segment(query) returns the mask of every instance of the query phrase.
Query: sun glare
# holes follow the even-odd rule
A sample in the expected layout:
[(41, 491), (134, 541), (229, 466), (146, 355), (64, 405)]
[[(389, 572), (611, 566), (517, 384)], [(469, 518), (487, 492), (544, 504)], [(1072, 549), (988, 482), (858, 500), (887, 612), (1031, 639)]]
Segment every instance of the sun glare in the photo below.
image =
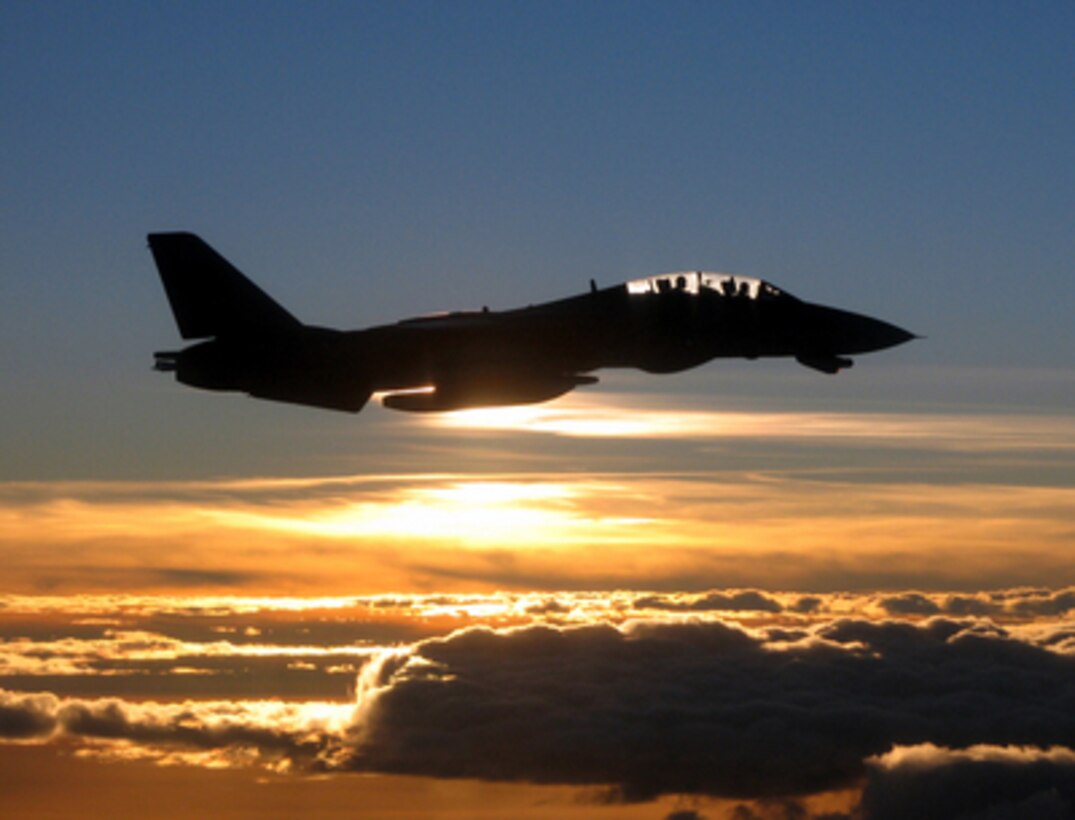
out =
[(461, 546), (565, 544), (613, 527), (628, 527), (646, 521), (640, 518), (593, 518), (585, 513), (583, 488), (563, 482), (502, 481), (454, 481), (439, 485), (408, 488), (389, 498), (325, 505), (295, 513), (266, 513), (246, 511), (221, 511), (217, 514), (229, 524), (330, 537), (373, 537), (389, 539), (424, 539), (453, 542)]
[(609, 404), (591, 402), (582, 397), (571, 397), (555, 404), (479, 408), (456, 411), (428, 418), (427, 422), (442, 428), (469, 430), (526, 431), (574, 437), (601, 438), (660, 437), (676, 435), (696, 435), (714, 432), (711, 425), (705, 431), (699, 427), (711, 421), (711, 414), (659, 411), (635, 412)]
[(1071, 449), (1075, 440), (1075, 420), (1067, 416), (974, 415), (811, 412), (743, 412), (702, 409), (667, 408), (654, 404), (638, 403), (643, 399), (615, 394), (571, 395), (550, 404), (469, 409), (423, 417), (426, 423), (441, 429), (506, 432), (539, 433), (575, 438), (713, 439), (754, 437), (767, 439), (868, 441), (881, 446), (904, 446), (909, 442), (932, 445), (948, 450)]

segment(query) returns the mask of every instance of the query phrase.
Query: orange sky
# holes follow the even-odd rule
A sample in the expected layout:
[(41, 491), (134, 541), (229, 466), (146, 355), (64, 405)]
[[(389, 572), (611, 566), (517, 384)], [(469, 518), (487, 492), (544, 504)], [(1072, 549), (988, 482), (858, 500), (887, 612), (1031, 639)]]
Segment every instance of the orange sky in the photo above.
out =
[[(1075, 422), (1070, 417), (911, 414), (727, 413), (625, 407), (614, 396), (601, 403), (577, 398), (535, 407), (456, 413), (427, 420), (437, 429), (473, 436), (514, 433), (521, 449), (504, 451), (485, 471), (274, 477), (188, 481), (12, 482), (0, 484), (0, 550), (5, 562), (5, 589), (14, 592), (147, 591), (329, 595), (436, 589), (689, 588), (724, 586), (822, 590), (915, 587), (940, 589), (1075, 583), (1068, 552), (1075, 529)], [(631, 446), (617, 459), (599, 449), (579, 458), (606, 469), (544, 470), (543, 441), (601, 447), (609, 428), (622, 431)], [(516, 454), (527, 471), (504, 471)], [(437, 463), (451, 464), (450, 453), (440, 452)], [(660, 451), (673, 456), (662, 469)]]

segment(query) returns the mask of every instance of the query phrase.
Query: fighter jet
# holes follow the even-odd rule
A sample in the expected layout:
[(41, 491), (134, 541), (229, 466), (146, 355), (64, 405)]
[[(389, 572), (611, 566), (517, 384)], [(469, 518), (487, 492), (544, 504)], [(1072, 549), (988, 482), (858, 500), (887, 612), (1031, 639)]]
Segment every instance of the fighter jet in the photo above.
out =
[(376, 392), (387, 409), (416, 412), (449, 411), (467, 408), (544, 402), (598, 381), (593, 372), (603, 368), (635, 368), (658, 375), (682, 371), (721, 357), (792, 357), (805, 366), (830, 374), (853, 365), (849, 355), (886, 349), (914, 338), (908, 331), (873, 318), (801, 300), (767, 282), (752, 277), (703, 271), (667, 273), (599, 289), (591, 279), (589, 292), (556, 301), (503, 311), (479, 310), (422, 316), (362, 330), (344, 331), (303, 324), (197, 236), (187, 232), (152, 233), (147, 238), (182, 338), (199, 342), (180, 350), (155, 353), (155, 370), (174, 373), (180, 383), (208, 390), (242, 392), (257, 398), (350, 412), (359, 412)]

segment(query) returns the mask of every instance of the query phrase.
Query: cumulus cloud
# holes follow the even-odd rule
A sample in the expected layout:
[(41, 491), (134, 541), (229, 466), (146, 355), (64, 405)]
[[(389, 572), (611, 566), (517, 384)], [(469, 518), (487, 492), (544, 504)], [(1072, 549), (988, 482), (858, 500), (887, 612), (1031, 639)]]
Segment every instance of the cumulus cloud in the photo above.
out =
[(673, 612), (703, 612), (708, 611), (789, 613), (830, 617), (836, 615), (913, 617), (943, 615), (960, 617), (979, 616), (1008, 621), (1064, 617), (1075, 610), (1075, 588), (1047, 589), (1026, 587), (969, 593), (911, 590), (888, 593), (838, 593), (803, 595), (794, 593), (750, 590), (712, 590), (704, 592), (677, 592), (636, 595), (630, 602), (635, 610), (659, 610)]
[(960, 617), (979, 616), (1005, 621), (1063, 618), (1075, 610), (1075, 588), (1068, 587), (1055, 590), (1035, 588), (1019, 588), (968, 593), (912, 590), (888, 593), (835, 593), (804, 595), (795, 593), (752, 590), (721, 590), (636, 594), (630, 600), (630, 607), (637, 611), (654, 610), (668, 612), (754, 612), (783, 613), (830, 618), (835, 615), (860, 616), (926, 617), (940, 615)]
[(876, 596), (876, 604), (888, 614), (899, 615), (931, 615), (936, 614), (1022, 617), (1027, 618), (1064, 616), (1075, 609), (1075, 587), (1056, 590), (1024, 588), (971, 594), (906, 592)]
[[(63, 736), (88, 741), (126, 741), (137, 745), (137, 756), (182, 760), (182, 752), (203, 753), (198, 761), (205, 763), (205, 751), (216, 751), (212, 764), (222, 765), (239, 760), (285, 769), (297, 764), (305, 768), (316, 768), (319, 757), (343, 736), (353, 708), (348, 705), (309, 702), (296, 704), (267, 701), (209, 701), (174, 703), (135, 703), (112, 698), (93, 699), (61, 698), (48, 693), (22, 694), (0, 690), (0, 740), (42, 741)], [(130, 746), (118, 750), (121, 755), (131, 756)]]
[(807, 629), (772, 628), (755, 633), (723, 622), (629, 622), (623, 626), (541, 627), (496, 631), (479, 627), (421, 643), (366, 669), (354, 755), (343, 765), (404, 773), (557, 783), (611, 783), (629, 800), (676, 792), (748, 797), (800, 794), (852, 785), (867, 773), (866, 760), (895, 746), (931, 742), (958, 748), (980, 743), (1066, 745), (1075, 737), (1075, 659), (1013, 635), (990, 623), (935, 619), (919, 624), (842, 619)]
[(18, 695), (0, 690), (0, 738), (7, 740), (22, 740), (46, 737), (55, 731), (57, 723), (55, 714), (57, 699), (49, 693)]
[[(636, 800), (675, 793), (749, 800), (742, 817), (773, 817), (799, 810), (795, 797), (865, 785), (859, 817), (886, 820), (934, 791), (966, 795), (967, 817), (976, 817), (971, 784), (982, 776), (990, 781), (989, 806), (1008, 806), (996, 819), (1035, 809), (1040, 817), (1070, 816), (1075, 737), (1075, 624), (1050, 619), (1032, 622), (920, 616), (929, 601), (944, 609), (945, 595), (820, 596), (735, 590), (682, 597), (619, 593), (604, 604), (616, 619), (555, 622), (599, 604), (584, 594), (415, 598), (406, 602), (421, 619), (439, 608), (491, 611), (490, 624), (527, 614), (520, 627), (473, 627), (389, 648), (268, 647), (259, 633), (246, 645), (215, 640), (185, 643), (131, 630), (103, 631), (72, 646), (37, 641), (42, 651), (107, 657), (104, 637), (122, 643), (122, 653), (199, 657), (207, 664), (214, 653), (246, 664), (267, 651), (287, 662), (367, 657), (351, 703), (222, 700), (155, 702), (0, 691), (0, 741), (80, 744), (104, 753), (208, 765), (260, 765), (304, 771), (364, 771), (609, 787), (618, 799)], [(963, 596), (1011, 612), (1029, 607), (1042, 611), (1063, 607), (1065, 592), (1016, 590)], [(869, 610), (893, 601), (906, 601), (910, 619), (821, 616), (820, 612)], [(29, 657), (32, 642), (14, 641), (12, 648)], [(729, 613), (754, 625), (748, 628), (729, 619)], [(364, 618), (383, 601), (370, 599)], [(890, 792), (912, 795), (899, 804)]]
[(932, 615), (940, 613), (942, 609), (939, 604), (928, 596), (915, 592), (907, 592), (899, 595), (887, 596), (880, 599), (879, 604), (887, 613), (899, 615)]
[(1016, 820), (1033, 817), (1039, 820), (1062, 820), (1075, 816), (1075, 750), (1064, 748), (1043, 749), (1022, 747), (975, 746), (960, 750), (939, 748), (930, 743), (896, 750), (870, 761), (870, 776), (860, 804), (861, 816), (867, 820), (901, 820), (911, 816), (924, 820), (946, 820), (955, 816), (967, 820)]
[(781, 603), (761, 592), (754, 590), (735, 592), (712, 591), (701, 595), (649, 595), (636, 598), (633, 602), (634, 608), (674, 611), (749, 611), (780, 612), (783, 608)]

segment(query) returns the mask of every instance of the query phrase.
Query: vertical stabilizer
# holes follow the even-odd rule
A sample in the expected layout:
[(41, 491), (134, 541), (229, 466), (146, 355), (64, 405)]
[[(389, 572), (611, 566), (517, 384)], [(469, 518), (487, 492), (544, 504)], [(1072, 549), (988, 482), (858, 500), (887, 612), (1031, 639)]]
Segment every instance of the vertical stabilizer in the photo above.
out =
[(299, 321), (196, 235), (184, 232), (149, 234), (148, 241), (181, 335), (185, 339), (241, 335), (295, 329), (302, 326)]

